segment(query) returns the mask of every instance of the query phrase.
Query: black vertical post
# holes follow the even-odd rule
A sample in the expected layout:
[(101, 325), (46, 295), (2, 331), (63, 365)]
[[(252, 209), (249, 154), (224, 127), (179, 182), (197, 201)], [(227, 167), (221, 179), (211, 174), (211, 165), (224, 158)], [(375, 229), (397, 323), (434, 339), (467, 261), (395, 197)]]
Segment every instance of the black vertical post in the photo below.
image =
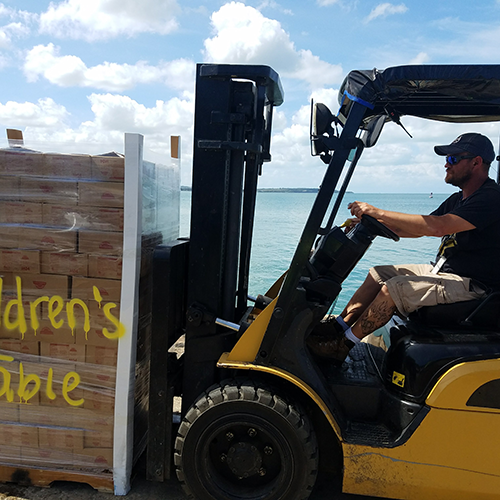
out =
[(220, 375), (215, 365), (222, 353), (231, 349), (237, 339), (235, 332), (216, 325), (214, 320), (218, 317), (237, 324), (245, 307), (251, 239), (258, 173), (262, 162), (261, 157), (269, 158), (271, 107), (282, 103), (282, 95), (278, 76), (271, 68), (263, 66), (197, 65), (194, 138), (191, 226), (188, 273), (186, 332), (183, 386), (183, 412), (187, 409), (198, 395), (215, 382)]
[(208, 148), (200, 147), (200, 141), (230, 141), (232, 124), (214, 120), (214, 112), (221, 116), (230, 114), (233, 81), (227, 79), (203, 78), (200, 73), (201, 68), (198, 64), (196, 87), (193, 163), (192, 199), (187, 302), (188, 307), (196, 306), (196, 314), (189, 310), (186, 331), (184, 361), (185, 371), (183, 387), (183, 409), (189, 406), (192, 402), (214, 379), (215, 365), (214, 360), (215, 352), (224, 350), (225, 335), (218, 335), (215, 323), (202, 318), (203, 311), (222, 316), (224, 299), (222, 292), (227, 231), (228, 191), (231, 162), (231, 152), (221, 147)]
[[(248, 152), (246, 156), (246, 169), (245, 173), (241, 239), (240, 260), (237, 297), (237, 314), (241, 315), (245, 312), (247, 301), (249, 283), (248, 282), (250, 270), (251, 249), (257, 193), (257, 181), (260, 173), (263, 160), (263, 152)], [(272, 118), (272, 106), (266, 106), (266, 88), (261, 86), (257, 88), (256, 97), (254, 104), (255, 108), (255, 127), (248, 132), (248, 140), (254, 143), (263, 145), (262, 151), (269, 151), (270, 135), (266, 133), (266, 125), (270, 125)]]
[(499, 141), (499, 155), (496, 157), (497, 161), (497, 177), (496, 181), (499, 185), (500, 183), (500, 138)]
[[(239, 321), (236, 315), (235, 305), (237, 290), (240, 245), (241, 241), (241, 219), (243, 192), (243, 184), (245, 165), (245, 150), (235, 150), (231, 152), (231, 157), (228, 182), (227, 233), (225, 241), (226, 245), (225, 252), (222, 295), (223, 300), (221, 317), (234, 323)], [(251, 116), (253, 109), (253, 84), (248, 82), (234, 82), (231, 111), (236, 115), (245, 116)], [(235, 144), (244, 143), (245, 137), (245, 123), (234, 123), (232, 127), (231, 141)], [(255, 189), (257, 180), (255, 178)]]
[(251, 250), (251, 243), (253, 235), (253, 230), (257, 190), (257, 184), (258, 172), (260, 165), (257, 161), (255, 153), (250, 153), (247, 162), (245, 176), (245, 182), (243, 210), (242, 217), (242, 233), (241, 240), (239, 277), (238, 281), (239, 285), (237, 293), (237, 313), (241, 316), (244, 312), (247, 304), (248, 288), (249, 284), (248, 282), (250, 266)]
[[(257, 180), (263, 159), (269, 159), (272, 107), (282, 103), (282, 92), (278, 76), (271, 68), (264, 66), (202, 64), (197, 66), (193, 161), (191, 240), (170, 242), (156, 248), (153, 261), (153, 313), (151, 341), (151, 372), (149, 392), (149, 426), (146, 476), (151, 480), (164, 481), (170, 477), (172, 461), (174, 396), (182, 396), (183, 413), (187, 410), (197, 396), (219, 379), (216, 363), (223, 352), (231, 349), (237, 339), (235, 332), (216, 325), (215, 317), (238, 323), (245, 310)], [(180, 359), (169, 348), (185, 333), (185, 353)]]

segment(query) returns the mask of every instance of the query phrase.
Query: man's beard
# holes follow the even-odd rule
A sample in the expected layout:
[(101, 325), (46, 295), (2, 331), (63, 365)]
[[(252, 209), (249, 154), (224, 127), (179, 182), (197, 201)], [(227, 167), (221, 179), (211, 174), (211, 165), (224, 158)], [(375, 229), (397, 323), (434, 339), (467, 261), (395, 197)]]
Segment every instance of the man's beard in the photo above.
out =
[(447, 174), (445, 178), (445, 182), (454, 186), (461, 188), (464, 184), (470, 180), (472, 176), (472, 172), (465, 172), (467, 173), (463, 173), (460, 177), (454, 176), (452, 173), (449, 179)]

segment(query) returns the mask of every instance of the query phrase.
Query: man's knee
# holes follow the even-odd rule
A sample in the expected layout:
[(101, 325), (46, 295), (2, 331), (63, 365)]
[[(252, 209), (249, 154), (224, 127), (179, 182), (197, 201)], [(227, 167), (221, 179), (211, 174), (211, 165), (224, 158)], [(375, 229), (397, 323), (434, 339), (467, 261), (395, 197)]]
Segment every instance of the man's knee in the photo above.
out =
[(395, 306), (395, 302), (391, 295), (389, 289), (386, 284), (383, 284), (380, 289), (379, 293), (377, 297), (378, 300), (383, 301), (387, 303), (391, 306)]
[(379, 284), (379, 287), (383, 285), (387, 279), (389, 279), (396, 274), (393, 266), (389, 265), (382, 266), (375, 266), (369, 269), (368, 277), (372, 280)]
[(383, 281), (379, 279), (378, 275), (374, 269), (376, 268), (370, 268), (370, 269), (366, 277), (364, 282), (365, 286), (369, 286), (373, 288), (379, 287), (377, 288), (379, 288), (383, 285)]

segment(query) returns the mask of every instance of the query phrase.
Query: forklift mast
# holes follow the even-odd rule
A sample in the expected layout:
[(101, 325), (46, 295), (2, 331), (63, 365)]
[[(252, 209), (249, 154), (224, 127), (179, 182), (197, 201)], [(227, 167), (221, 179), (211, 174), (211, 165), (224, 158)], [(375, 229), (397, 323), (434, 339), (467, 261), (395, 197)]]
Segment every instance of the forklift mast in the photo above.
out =
[[(221, 353), (232, 348), (237, 339), (240, 320), (247, 310), (248, 279), (258, 177), (262, 172), (262, 163), (270, 160), (271, 127), (274, 107), (283, 104), (283, 92), (278, 74), (268, 66), (199, 64), (196, 73), (196, 96), (195, 100), (190, 237), (156, 247), (153, 267), (153, 318), (152, 322), (147, 477), (151, 480), (162, 481), (170, 477), (172, 453), (172, 429), (173, 397), (182, 395), (183, 414), (204, 390), (218, 382), (222, 372), (215, 367)], [(184, 353), (180, 360), (171, 349), (185, 332)]]
[[(279, 106), (283, 101), (283, 93), (277, 72), (266, 66), (253, 66), (198, 64), (196, 74), (196, 99), (194, 122), (193, 174), (191, 208), (191, 225), (187, 266), (185, 343), (184, 364), (186, 368), (183, 378), (183, 407), (188, 408), (196, 397), (216, 380), (216, 362), (222, 352), (234, 345), (237, 325), (247, 308), (248, 278), (258, 176), (262, 173), (262, 162), (270, 160), (271, 126), (274, 106)], [(233, 330), (216, 325), (217, 317), (235, 325)]]
[(199, 394), (216, 381), (216, 363), (221, 353), (234, 345), (236, 333), (215, 323), (218, 318), (237, 325), (247, 309), (248, 279), (258, 177), (262, 170), (262, 162), (270, 160), (270, 142), (273, 107), (283, 103), (283, 94), (277, 73), (267, 66), (252, 66), (201, 64), (197, 66), (190, 240), (189, 247), (187, 292), (187, 314), (184, 363), (189, 368), (184, 375), (183, 392), (183, 407), (187, 409)]

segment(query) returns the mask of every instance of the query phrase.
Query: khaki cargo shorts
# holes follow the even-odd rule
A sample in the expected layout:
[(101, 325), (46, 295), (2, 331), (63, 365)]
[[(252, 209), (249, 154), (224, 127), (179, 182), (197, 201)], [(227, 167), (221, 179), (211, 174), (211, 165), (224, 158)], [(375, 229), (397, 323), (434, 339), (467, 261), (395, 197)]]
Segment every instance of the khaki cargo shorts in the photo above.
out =
[(369, 273), (378, 283), (386, 285), (390, 294), (396, 305), (398, 312), (405, 317), (421, 307), (458, 302), (476, 299), (482, 297), (486, 292), (481, 288), (472, 284), (471, 279), (448, 273), (431, 274), (432, 266), (428, 264), (410, 264), (408, 265), (397, 265), (377, 266), (370, 269)]

